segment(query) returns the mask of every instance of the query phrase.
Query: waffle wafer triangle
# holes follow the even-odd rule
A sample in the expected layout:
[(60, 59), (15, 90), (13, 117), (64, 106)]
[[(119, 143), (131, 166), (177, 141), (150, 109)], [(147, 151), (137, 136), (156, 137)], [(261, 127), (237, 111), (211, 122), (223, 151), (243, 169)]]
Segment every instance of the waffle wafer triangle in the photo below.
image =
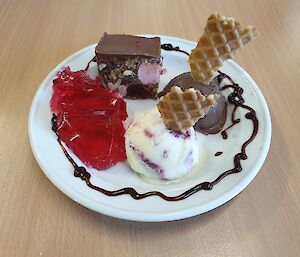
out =
[(193, 49), (189, 57), (189, 62), (192, 76), (194, 80), (203, 83), (207, 83), (213, 78), (214, 74), (223, 63), (223, 61), (233, 58), (239, 48), (240, 49), (249, 42), (251, 42), (257, 37), (258, 33), (255, 27), (251, 26), (242, 27), (240, 23), (232, 18), (227, 18), (217, 13), (213, 13), (208, 19), (203, 35), (200, 38), (196, 48)]
[(183, 133), (186, 133), (199, 119), (204, 117), (210, 109), (215, 103), (215, 97), (213, 94), (206, 96), (202, 95), (200, 91), (193, 88), (189, 88), (183, 92), (181, 88), (177, 86), (173, 86), (170, 91), (170, 92), (160, 98), (160, 100), (157, 105), (159, 111), (164, 122), (169, 129)]

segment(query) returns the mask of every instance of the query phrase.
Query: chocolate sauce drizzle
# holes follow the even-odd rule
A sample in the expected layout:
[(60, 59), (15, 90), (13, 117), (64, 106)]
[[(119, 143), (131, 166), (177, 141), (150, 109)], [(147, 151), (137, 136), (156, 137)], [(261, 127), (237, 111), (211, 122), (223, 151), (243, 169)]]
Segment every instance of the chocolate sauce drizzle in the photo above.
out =
[(219, 156), (223, 154), (224, 153), (219, 151), (215, 153), (215, 156)]
[(83, 71), (85, 71), (85, 72), (89, 69), (90, 65), (92, 62), (96, 62), (96, 56), (94, 56), (88, 63), (86, 67)]
[[(86, 169), (86, 167), (78, 166), (71, 156), (70, 156), (60, 140), (57, 130), (57, 121), (55, 113), (51, 119), (52, 123), (52, 129), (57, 135), (57, 140), (61, 147), (65, 155), (72, 165), (74, 169), (74, 176), (84, 180), (87, 186), (108, 196), (130, 195), (133, 199), (138, 200), (153, 196), (157, 196), (167, 201), (178, 201), (183, 200), (196, 193), (202, 190), (212, 190), (214, 186), (224, 179), (227, 176), (232, 174), (241, 172), (242, 168), (241, 161), (247, 159), (246, 148), (255, 138), (258, 132), (259, 124), (255, 111), (249, 106), (244, 104), (244, 100), (242, 96), (244, 90), (227, 75), (219, 71), (219, 75), (217, 77), (219, 84), (226, 78), (232, 83), (222, 87), (222, 91), (230, 88), (234, 90), (228, 97), (228, 101), (235, 106), (232, 115), (232, 119), (233, 123), (231, 127), (240, 122), (235, 122), (235, 112), (239, 107), (248, 111), (245, 116), (245, 118), (251, 120), (253, 124), (253, 130), (251, 136), (242, 144), (240, 152), (235, 155), (233, 160), (234, 166), (232, 169), (227, 170), (222, 173), (214, 180), (210, 182), (203, 182), (198, 184), (184, 192), (176, 196), (168, 196), (158, 191), (151, 191), (144, 193), (139, 193), (133, 188), (127, 187), (112, 191), (96, 186), (90, 181), (91, 175)], [(172, 44), (165, 44), (161, 46), (166, 47), (168, 51), (174, 50), (188, 54), (187, 52), (181, 50), (177, 47), (173, 48)]]
[(235, 116), (237, 110), (240, 105), (244, 103), (244, 100), (242, 96), (243, 92), (243, 89), (237, 84), (226, 74), (218, 70), (219, 76), (218, 74), (217, 78), (219, 85), (224, 79), (228, 79), (229, 80), (231, 84), (228, 84), (222, 87), (221, 91), (231, 88), (234, 90), (228, 97), (228, 101), (233, 104), (234, 104), (234, 108), (231, 115), (231, 120), (232, 124), (230, 125), (221, 132), (221, 136), (225, 141), (228, 137), (227, 131), (231, 128), (233, 127), (241, 121), (240, 119), (236, 119)]
[(189, 56), (189, 53), (185, 51), (180, 49), (177, 45), (175, 48), (172, 44), (168, 43), (167, 44), (163, 44), (161, 45), (161, 49), (168, 51), (175, 51), (183, 53)]

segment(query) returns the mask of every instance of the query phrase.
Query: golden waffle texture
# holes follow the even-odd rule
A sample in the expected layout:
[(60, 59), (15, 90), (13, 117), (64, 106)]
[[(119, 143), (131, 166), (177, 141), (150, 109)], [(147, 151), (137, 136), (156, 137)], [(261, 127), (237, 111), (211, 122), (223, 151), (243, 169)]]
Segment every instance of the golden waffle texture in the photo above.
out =
[(203, 35), (200, 38), (196, 48), (193, 49), (189, 57), (189, 62), (192, 76), (194, 80), (203, 83), (208, 83), (213, 78), (214, 74), (222, 65), (224, 60), (231, 59), (236, 54), (237, 50), (242, 48), (246, 44), (253, 41), (257, 37), (258, 33), (255, 27), (249, 26), (242, 28), (239, 22), (231, 18), (227, 18), (217, 13), (213, 13), (208, 19)]
[(185, 133), (201, 118), (202, 118), (207, 114), (211, 107), (215, 105), (215, 97), (213, 94), (206, 96), (202, 95), (200, 91), (193, 88), (189, 88), (183, 92), (181, 88), (177, 86), (173, 86), (170, 91), (165, 95), (161, 97), (157, 105), (157, 107), (166, 126), (170, 129), (178, 132)]

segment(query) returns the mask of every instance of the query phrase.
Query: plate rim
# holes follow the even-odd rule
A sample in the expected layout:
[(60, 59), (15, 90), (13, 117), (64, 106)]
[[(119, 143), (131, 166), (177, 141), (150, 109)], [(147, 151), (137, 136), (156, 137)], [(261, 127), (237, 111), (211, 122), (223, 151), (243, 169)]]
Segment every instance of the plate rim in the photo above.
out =
[[(223, 195), (214, 199), (209, 202), (202, 205), (197, 208), (188, 208), (188, 209), (163, 212), (159, 213), (154, 213), (148, 212), (141, 215), (139, 211), (117, 210), (109, 205), (101, 208), (97, 208), (97, 204), (93, 203), (90, 199), (84, 199), (81, 197), (75, 197), (69, 189), (63, 186), (63, 184), (48, 172), (36, 148), (32, 131), (35, 111), (41, 94), (45, 85), (57, 72), (64, 64), (69, 62), (74, 58), (94, 48), (98, 44), (91, 44), (70, 55), (53, 68), (40, 84), (36, 92), (30, 107), (28, 122), (28, 131), (30, 144), (34, 157), (42, 171), (51, 182), (63, 193), (74, 201), (87, 208), (99, 213), (116, 218), (134, 221), (151, 222), (159, 222), (177, 220), (188, 218), (207, 212), (220, 206), (231, 200), (246, 188), (259, 172), (267, 156), (270, 147), (272, 132), (271, 118), (267, 103), (260, 89), (256, 83), (244, 69), (232, 60), (227, 60), (231, 65), (235, 67), (238, 71), (253, 87), (259, 99), (266, 120), (265, 129), (265, 139), (260, 157), (251, 169), (253, 171), (248, 173), (238, 184)], [(142, 36), (152, 37), (157, 36), (167, 40), (173, 40), (195, 45), (197, 44), (196, 42), (176, 37), (170, 36), (149, 34), (145, 34)]]

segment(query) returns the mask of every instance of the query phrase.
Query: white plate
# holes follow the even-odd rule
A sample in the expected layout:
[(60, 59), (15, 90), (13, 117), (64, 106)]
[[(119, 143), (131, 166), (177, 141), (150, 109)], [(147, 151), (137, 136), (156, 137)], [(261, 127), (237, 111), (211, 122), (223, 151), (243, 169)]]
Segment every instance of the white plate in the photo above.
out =
[[(244, 88), (244, 96), (246, 103), (255, 109), (259, 122), (259, 130), (256, 138), (247, 148), (248, 159), (242, 162), (243, 171), (239, 173), (228, 176), (218, 184), (210, 191), (201, 191), (181, 201), (175, 202), (168, 202), (156, 196), (149, 197), (141, 200), (134, 200), (128, 194), (116, 197), (109, 197), (87, 187), (84, 181), (73, 176), (73, 168), (63, 153), (56, 139), (56, 135), (51, 130), (51, 114), (49, 103), (52, 92), (52, 82), (59, 70), (66, 66), (70, 66), (72, 70), (84, 69), (87, 63), (94, 55), (94, 44), (77, 52), (58, 65), (45, 79), (40, 86), (34, 98), (29, 115), (29, 134), (32, 150), (39, 165), (47, 177), (65, 194), (75, 201), (86, 207), (103, 214), (118, 218), (137, 221), (167, 221), (181, 219), (197, 215), (213, 209), (227, 202), (243, 190), (258, 173), (266, 157), (269, 148), (271, 137), (271, 120), (266, 102), (261, 92), (256, 84), (244, 70), (233, 61), (226, 61), (221, 70), (229, 75)], [(158, 190), (169, 196), (177, 195), (203, 181), (212, 181), (224, 171), (233, 167), (233, 156), (240, 151), (241, 144), (252, 134), (252, 122), (244, 118), (244, 112), (240, 109), (236, 114), (242, 119), (241, 123), (228, 131), (229, 139), (223, 140), (220, 134), (207, 136), (205, 143), (208, 153), (208, 161), (203, 170), (194, 178), (183, 181), (176, 184), (151, 186), (142, 180), (130, 170), (125, 163), (120, 163), (111, 169), (104, 172), (88, 169), (92, 176), (91, 181), (98, 186), (111, 190), (118, 189), (129, 186), (134, 188), (139, 192)], [(162, 51), (164, 59), (164, 66), (169, 71), (161, 78), (160, 87), (165, 86), (174, 76), (189, 70), (187, 56), (181, 53)], [(197, 44), (187, 40), (171, 37), (161, 36), (162, 43), (170, 43), (188, 52)], [(154, 105), (154, 101), (149, 100), (145, 101), (129, 101), (128, 106), (129, 114), (133, 113), (133, 105), (140, 109), (146, 109)], [(97, 74), (96, 65), (92, 65), (90, 71), (93, 76)], [(233, 106), (229, 106), (226, 125), (230, 124), (229, 116)], [(218, 151), (224, 152), (221, 156), (215, 157), (214, 154)], [(80, 165), (81, 163), (75, 156), (71, 154)]]

